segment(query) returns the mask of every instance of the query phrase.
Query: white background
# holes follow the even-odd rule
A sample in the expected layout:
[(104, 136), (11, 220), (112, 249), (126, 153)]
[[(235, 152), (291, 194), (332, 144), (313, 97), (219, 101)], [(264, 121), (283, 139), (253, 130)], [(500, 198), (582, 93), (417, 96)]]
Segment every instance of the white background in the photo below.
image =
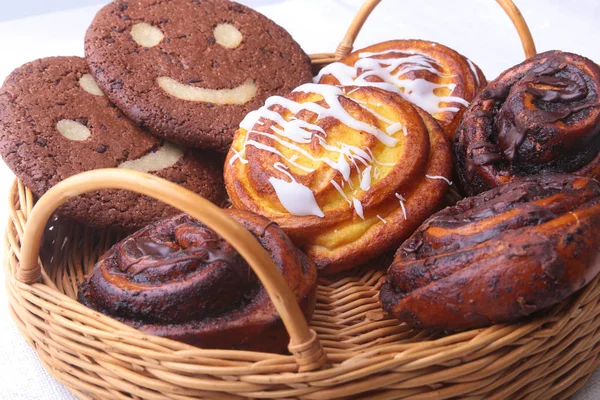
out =
[[(507, 68), (521, 61), (523, 57), (517, 35), (509, 20), (493, 0), (385, 0), (374, 12), (357, 41), (359, 47), (385, 40), (403, 38), (418, 38), (438, 41), (455, 49), (467, 56), (480, 66), (490, 80)], [(35, 58), (58, 55), (83, 55), (83, 36), (96, 11), (100, 8), (103, 2), (98, 0), (0, 0), (0, 80), (16, 67)], [(515, 0), (529, 24), (539, 51), (558, 49), (579, 53), (600, 62), (600, 0)], [(246, 0), (241, 2), (256, 8), (289, 30), (308, 53), (331, 52), (335, 49), (352, 17), (362, 2), (361, 0)], [(0, 312), (0, 399), (33, 399), (48, 400), (72, 398), (66, 390), (47, 375), (37, 360), (35, 352), (26, 345), (9, 316), (6, 307), (2, 305)], [(5, 224), (7, 190), (13, 178), (6, 166), (0, 162), (0, 225)], [(600, 372), (575, 396), (576, 400), (600, 399)], [(0, 301), (6, 302), (4, 284), (0, 281)], [(96, 4), (76, 10), (68, 7)]]

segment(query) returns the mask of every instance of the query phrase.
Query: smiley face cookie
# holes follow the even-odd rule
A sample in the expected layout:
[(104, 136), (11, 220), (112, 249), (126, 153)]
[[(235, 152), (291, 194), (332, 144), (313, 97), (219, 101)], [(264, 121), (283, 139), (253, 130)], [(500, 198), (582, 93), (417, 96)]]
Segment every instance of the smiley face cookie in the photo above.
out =
[[(225, 196), (220, 158), (195, 150), (187, 150), (156, 138), (137, 127), (120, 112), (103, 94), (90, 74), (85, 61), (77, 57), (56, 57), (38, 60), (21, 66), (8, 77), (0, 91), (0, 153), (6, 163), (26, 186), (37, 196), (41, 196), (51, 187), (69, 176), (92, 169), (117, 167), (148, 172), (179, 184), (218, 204), (222, 203)], [(91, 226), (132, 230), (169, 215), (177, 211), (154, 200), (127, 191), (105, 190), (74, 198), (60, 209), (60, 213)]]
[(283, 95), (312, 79), (310, 60), (300, 47), (286, 31), (264, 16), (240, 4), (224, 0), (204, 0), (200, 1), (180, 0), (142, 0), (128, 2), (118, 1), (105, 6), (97, 15), (87, 32), (85, 42), (86, 59), (99, 85), (113, 103), (117, 105), (129, 118), (155, 135), (183, 145), (226, 151), (240, 122), (247, 113), (260, 107), (265, 99), (273, 95)]

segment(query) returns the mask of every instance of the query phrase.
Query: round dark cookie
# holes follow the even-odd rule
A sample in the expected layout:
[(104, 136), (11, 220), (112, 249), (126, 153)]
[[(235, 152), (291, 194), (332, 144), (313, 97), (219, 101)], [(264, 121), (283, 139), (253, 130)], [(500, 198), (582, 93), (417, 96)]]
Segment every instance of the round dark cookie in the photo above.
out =
[[(119, 1), (108, 4), (96, 16), (86, 35), (85, 42), (86, 59), (99, 85), (111, 100), (131, 119), (155, 135), (183, 145), (227, 151), (240, 122), (248, 112), (260, 107), (269, 96), (286, 94), (298, 86), (312, 80), (311, 65), (308, 57), (287, 31), (256, 11), (237, 3), (224, 0), (204, 0), (200, 1), (180, 0)], [(185, 88), (186, 96), (192, 96), (196, 100), (184, 100), (170, 94), (158, 84), (166, 81), (176, 88)], [(238, 101), (246, 103), (225, 105), (209, 99), (213, 94), (211, 90), (218, 91), (223, 102)], [(248, 81), (255, 84), (255, 94), (248, 101), (250, 85)], [(234, 89), (228, 93), (220, 89)]]
[[(95, 84), (84, 59), (76, 57), (55, 57), (38, 60), (24, 65), (12, 72), (0, 90), (0, 153), (6, 163), (24, 184), (37, 196), (41, 196), (51, 187), (69, 176), (92, 169), (118, 167), (145, 170), (158, 169), (150, 173), (177, 183), (218, 204), (224, 202), (225, 194), (222, 175), (222, 160), (221, 156), (195, 150), (185, 150), (156, 138), (133, 124), (106, 98)], [(146, 225), (150, 222), (175, 214), (176, 210), (154, 200), (131, 192), (118, 190), (105, 190), (73, 198), (60, 209), (59, 213), (94, 227), (133, 230)]]

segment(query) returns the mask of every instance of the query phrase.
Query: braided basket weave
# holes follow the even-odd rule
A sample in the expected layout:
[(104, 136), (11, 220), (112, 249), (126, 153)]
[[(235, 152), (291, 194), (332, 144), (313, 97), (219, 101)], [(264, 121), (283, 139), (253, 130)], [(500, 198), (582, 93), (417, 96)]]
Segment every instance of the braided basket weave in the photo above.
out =
[[(251, 235), (214, 205), (194, 194), (160, 178), (132, 171), (118, 170), (96, 170), (72, 177), (55, 186), (36, 202), (31, 192), (18, 181), (12, 186), (9, 206), (10, 218), (5, 241), (5, 263), (11, 312), (21, 332), (51, 374), (81, 399), (170, 399), (183, 400), (199, 398), (286, 398), (329, 399), (333, 398), (410, 399), (483, 398), (565, 399), (581, 387), (600, 362), (600, 285), (598, 277), (568, 301), (525, 323), (493, 326), (446, 336), (413, 330), (384, 315), (378, 302), (378, 288), (385, 276), (385, 271), (362, 268), (335, 280), (320, 278), (316, 311), (309, 327), (293, 296), (267, 254)], [(73, 195), (105, 188), (129, 189), (156, 198), (179, 208), (211, 227), (229, 241), (245, 257), (267, 289), (290, 334), (290, 356), (242, 351), (200, 349), (167, 339), (147, 335), (87, 308), (75, 301), (77, 287), (101, 255), (119, 238), (108, 232), (99, 232), (51, 218), (54, 210)], [(327, 64), (350, 52), (355, 38), (367, 17), (380, 0), (367, 0), (335, 54), (313, 55), (315, 67)], [(527, 58), (535, 54), (534, 44), (522, 16), (510, 0), (497, 0), (518, 29)]]

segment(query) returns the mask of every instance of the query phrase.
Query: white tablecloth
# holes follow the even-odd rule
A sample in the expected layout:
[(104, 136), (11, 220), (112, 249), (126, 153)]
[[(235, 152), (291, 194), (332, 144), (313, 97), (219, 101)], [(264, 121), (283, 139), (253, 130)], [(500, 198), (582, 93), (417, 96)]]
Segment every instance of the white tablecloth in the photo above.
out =
[[(506, 68), (521, 61), (523, 57), (517, 35), (509, 20), (494, 1), (470, 0), (415, 0), (411, 1), (385, 0), (375, 11), (358, 38), (357, 45), (362, 46), (385, 40), (400, 38), (419, 38), (439, 41), (457, 50), (475, 61), (491, 80)], [(4, 78), (11, 70), (25, 62), (41, 57), (59, 55), (83, 55), (83, 34), (101, 5), (0, 23), (0, 80)], [(558, 49), (572, 51), (600, 62), (600, 47), (597, 42), (600, 35), (600, 0), (516, 0), (531, 29), (539, 51)], [(289, 30), (308, 53), (334, 51), (347, 26), (363, 0), (246, 0), (241, 1), (259, 10)], [(25, 344), (4, 306), (0, 310), (0, 399), (33, 399), (48, 400), (71, 399), (69, 392), (48, 375), (39, 362), (34, 351)], [(573, 399), (579, 400), (600, 400), (600, 371), (590, 381)], [(4, 164), (0, 162), (0, 199), (5, 200), (12, 175)], [(5, 301), (4, 275), (0, 274), (0, 301)], [(3, 227), (6, 220), (6, 205), (0, 204), (0, 222)], [(0, 14), (5, 0), (0, 0)]]

